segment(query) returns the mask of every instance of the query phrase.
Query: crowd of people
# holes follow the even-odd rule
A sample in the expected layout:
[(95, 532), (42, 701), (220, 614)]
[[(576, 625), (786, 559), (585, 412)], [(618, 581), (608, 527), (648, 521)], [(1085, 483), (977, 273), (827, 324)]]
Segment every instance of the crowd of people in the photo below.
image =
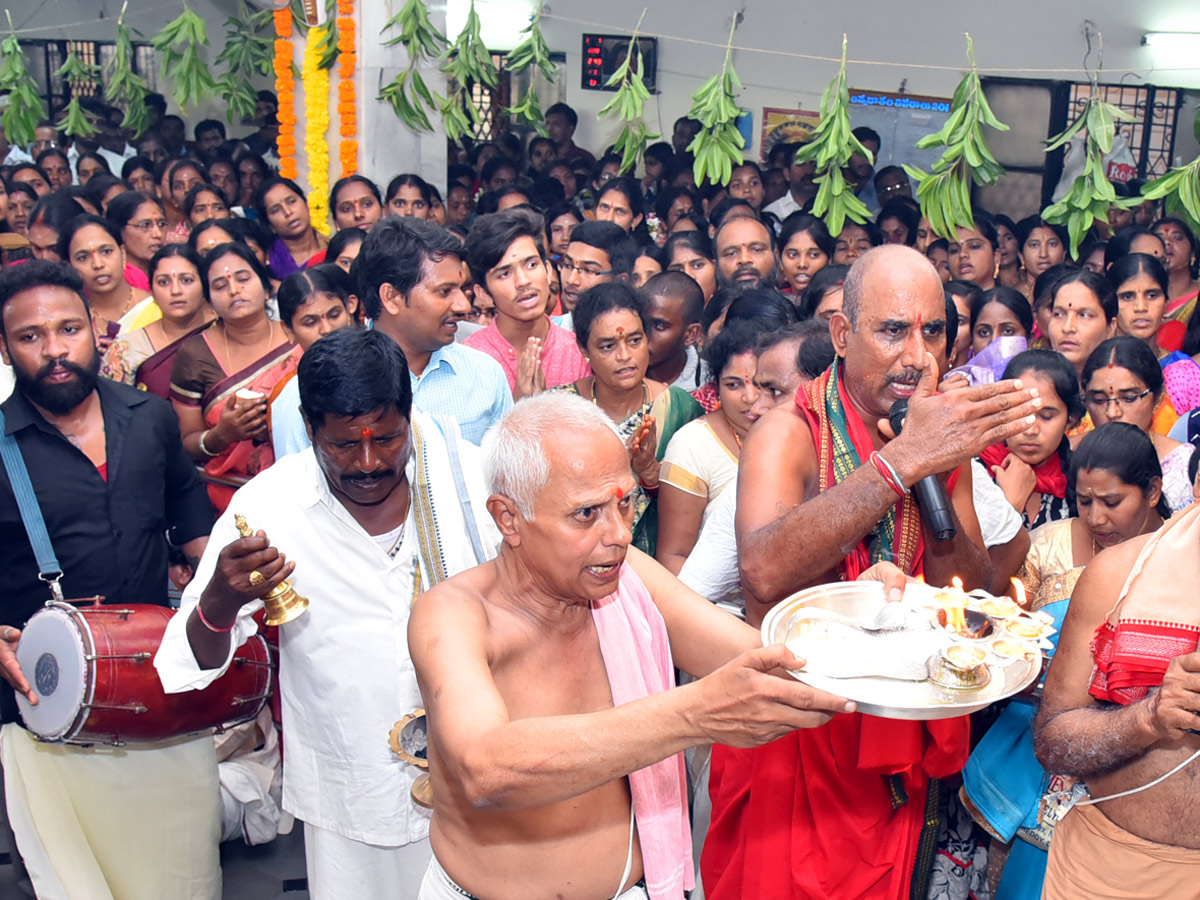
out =
[[(162, 690), (197, 696), (228, 673), (241, 644), (266, 633), (278, 659), (277, 702), (222, 743), (205, 734), (119, 748), (41, 742), (22, 725), (13, 691), (0, 696), (0, 747), (14, 848), (39, 897), (219, 898), (219, 840), (267, 841), (302, 821), (310, 897), (329, 898), (792, 898), (1191, 897), (1200, 863), (1200, 819), (1185, 798), (1200, 765), (1200, 616), (1193, 601), (1200, 557), (1200, 286), (1197, 235), (1151, 202), (1111, 210), (1072, 258), (1065, 230), (1032, 212), (1018, 221), (977, 208), (951, 239), (933, 234), (902, 168), (856, 154), (843, 175), (875, 217), (834, 234), (812, 212), (814, 168), (788, 143), (734, 167), (728, 184), (695, 184), (689, 148), (700, 124), (686, 117), (628, 173), (611, 149), (595, 155), (575, 144), (576, 112), (561, 102), (546, 110), (545, 135), (453, 145), (444, 185), (404, 172), (342, 177), (329, 194), (330, 222), (314, 224), (304, 188), (271, 170), (277, 101), (260, 92), (255, 133), (232, 141), (214, 119), (187, 127), (151, 98), (152, 128), (127, 142), (118, 112), (88, 100), (98, 135), (68, 141), (47, 121), (0, 165), (0, 350), (5, 393), (0, 441), (25, 460), (67, 597), (180, 607), (151, 653)], [(856, 713), (854, 704), (780, 674), (801, 661), (758, 635), (765, 614), (797, 590), (847, 579), (879, 580), (896, 597), (910, 578), (1012, 595), (1060, 629), (1044, 687), (968, 718), (904, 722)], [(32, 705), (46, 675), (17, 663), (23, 629), (49, 596), (9, 455), (0, 478), (0, 674)], [(423, 709), (432, 810), (418, 768), (388, 747), (396, 722)], [(956, 535), (935, 541), (912, 488), (927, 477), (943, 482)], [(265, 626), (262, 597), (287, 581), (310, 603), (301, 617)], [(877, 157), (880, 135), (861, 127), (854, 135)], [(908, 404), (902, 432), (887, 423), (896, 401)]]

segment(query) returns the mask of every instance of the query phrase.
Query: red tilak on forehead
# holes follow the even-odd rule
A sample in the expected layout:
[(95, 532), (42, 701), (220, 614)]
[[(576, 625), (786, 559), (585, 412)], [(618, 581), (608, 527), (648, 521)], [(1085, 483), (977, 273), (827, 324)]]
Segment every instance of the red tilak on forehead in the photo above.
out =
[(372, 429), (368, 427), (364, 427), (362, 430), (362, 439), (369, 439), (373, 437), (373, 433)]
[(625, 333), (625, 329), (619, 325), (616, 329), (616, 336), (619, 338), (623, 337)]
[(618, 500), (622, 500), (624, 497), (624, 492), (622, 488), (616, 487), (616, 492)]
[(922, 326), (923, 322), (923, 316), (918, 312), (916, 316), (916, 320), (915, 323), (918, 329)]

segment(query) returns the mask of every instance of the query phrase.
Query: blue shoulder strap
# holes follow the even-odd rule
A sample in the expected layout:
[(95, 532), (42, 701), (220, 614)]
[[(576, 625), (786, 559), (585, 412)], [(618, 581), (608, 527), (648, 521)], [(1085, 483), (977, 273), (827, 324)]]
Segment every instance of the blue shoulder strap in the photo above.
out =
[(4, 433), (4, 414), (0, 410), (0, 456), (12, 487), (23, 523), (36, 557), (39, 570), (38, 578), (47, 584), (54, 599), (62, 601), (63, 597), (59, 581), (64, 573), (55, 555), (35, 493), (20, 449), (14, 436)]

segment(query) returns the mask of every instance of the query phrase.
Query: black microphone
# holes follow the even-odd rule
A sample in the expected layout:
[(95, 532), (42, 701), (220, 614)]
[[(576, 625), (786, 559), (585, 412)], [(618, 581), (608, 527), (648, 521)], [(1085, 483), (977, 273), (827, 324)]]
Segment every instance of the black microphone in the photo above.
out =
[[(944, 487), (936, 475), (928, 475), (911, 487), (922, 516), (936, 540), (940, 542), (953, 540), (957, 533), (950, 510), (950, 505)], [(893, 431), (897, 436), (901, 433), (908, 408), (908, 401), (900, 398), (890, 407), (889, 421)]]

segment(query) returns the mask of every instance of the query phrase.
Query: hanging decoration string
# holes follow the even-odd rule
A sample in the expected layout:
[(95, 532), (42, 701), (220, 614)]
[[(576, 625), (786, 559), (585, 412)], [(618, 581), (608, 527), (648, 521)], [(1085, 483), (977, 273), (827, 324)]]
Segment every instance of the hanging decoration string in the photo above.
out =
[(306, 37), (301, 73), (305, 99), (305, 151), (308, 164), (309, 206), (311, 223), (316, 230), (323, 232), (328, 229), (329, 153), (326, 135), (330, 121), (329, 102), (330, 70), (320, 67), (321, 45), (325, 28), (332, 31), (336, 25), (328, 21), (323, 27), (309, 27)]
[(276, 80), (278, 135), (276, 141), (277, 154), (280, 160), (280, 176), (294, 180), (298, 175), (295, 130), (297, 119), (295, 109), (294, 49), (291, 40), (293, 33), (292, 10), (289, 6), (274, 12), (274, 22), (277, 37), (274, 44), (275, 53), (273, 64)]
[(357, 120), (357, 101), (354, 74), (356, 66), (354, 11), (354, 0), (337, 0), (337, 23), (339, 56), (338, 63), (339, 82), (337, 107), (339, 122), (339, 158), (342, 178), (357, 173), (358, 161)]

